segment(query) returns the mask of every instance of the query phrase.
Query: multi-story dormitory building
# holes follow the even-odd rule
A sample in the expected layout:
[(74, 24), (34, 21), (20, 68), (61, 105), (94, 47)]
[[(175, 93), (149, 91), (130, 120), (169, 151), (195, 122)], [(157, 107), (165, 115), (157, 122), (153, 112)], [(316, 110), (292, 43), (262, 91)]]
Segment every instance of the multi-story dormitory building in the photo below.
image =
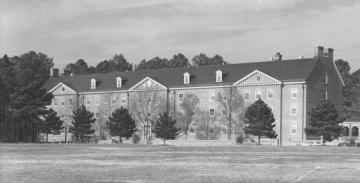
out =
[(198, 110), (189, 130), (188, 139), (196, 139), (201, 137), (195, 133), (200, 130), (201, 122), (206, 122), (208, 132), (212, 139), (227, 139), (229, 130), (229, 123), (221, 108), (220, 102), (216, 98), (220, 92), (225, 100), (231, 100), (235, 92), (241, 95), (245, 108), (259, 98), (263, 100), (272, 108), (276, 122), (276, 130), (278, 137), (273, 141), (283, 145), (288, 145), (309, 139), (303, 130), (309, 125), (308, 112), (314, 104), (325, 98), (330, 100), (337, 105), (339, 112), (342, 108), (342, 91), (344, 84), (333, 61), (333, 49), (329, 48), (317, 47), (313, 58), (305, 58), (286, 60), (282, 60), (280, 54), (276, 55), (272, 61), (232, 64), (217, 66), (210, 66), (137, 71), (133, 72), (117, 72), (97, 74), (62, 76), (53, 76), (46, 85), (47, 89), (55, 95), (50, 107), (56, 110), (65, 121), (67, 128), (71, 121), (72, 111), (80, 105), (84, 105), (95, 114), (97, 120), (94, 126), (97, 138), (110, 138), (105, 127), (109, 116), (116, 108), (123, 107), (128, 108), (137, 122), (140, 136), (144, 134), (146, 124), (157, 119), (160, 112), (167, 111), (181, 123), (180, 117), (182, 109), (180, 105), (187, 93), (191, 93), (199, 98)]

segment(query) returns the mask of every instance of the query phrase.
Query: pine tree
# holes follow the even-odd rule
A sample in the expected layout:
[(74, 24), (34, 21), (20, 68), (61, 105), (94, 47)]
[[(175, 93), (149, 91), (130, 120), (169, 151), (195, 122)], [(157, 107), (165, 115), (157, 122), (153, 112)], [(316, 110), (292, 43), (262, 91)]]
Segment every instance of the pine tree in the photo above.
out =
[(87, 139), (89, 134), (93, 134), (95, 131), (96, 130), (92, 129), (92, 123), (93, 125), (96, 120), (93, 116), (94, 116), (94, 113), (91, 112), (86, 109), (84, 105), (81, 105), (77, 110), (73, 112), (73, 116), (72, 127), (69, 128), (69, 132), (74, 134), (77, 140), (79, 140), (84, 143), (84, 140), (86, 137)]
[(245, 125), (244, 132), (247, 134), (251, 134), (255, 136), (258, 136), (258, 144), (260, 144), (260, 138), (263, 137), (272, 138), (276, 138), (277, 136), (276, 132), (274, 131), (275, 123), (274, 125), (275, 120), (273, 116), (272, 110), (268, 106), (265, 102), (260, 99), (259, 99), (250, 106), (248, 108), (245, 114)]
[(113, 136), (119, 136), (120, 142), (122, 142), (122, 137), (127, 138), (127, 139), (131, 137), (133, 134), (133, 133), (137, 131), (135, 121), (130, 114), (129, 115), (128, 109), (121, 107), (120, 109), (116, 109), (109, 118), (108, 124), (110, 129), (110, 134)]
[(165, 112), (161, 114), (160, 113), (160, 117), (158, 121), (157, 120), (154, 128), (153, 131), (155, 134), (157, 138), (162, 138), (165, 145), (165, 141), (171, 139), (175, 139), (178, 134), (179, 134), (180, 130), (180, 128), (176, 128), (175, 123), (176, 125), (176, 120), (175, 120), (168, 116), (169, 115)]
[(327, 100), (322, 100), (321, 102), (316, 104), (311, 110), (309, 113), (310, 119), (310, 127), (305, 129), (305, 134), (310, 135), (322, 136), (323, 142), (323, 146), (327, 140), (330, 142), (337, 138), (341, 135), (342, 131), (342, 126), (340, 126), (340, 124), (343, 120), (339, 115), (337, 110), (335, 106), (331, 101)]
[(46, 114), (44, 116), (45, 118), (42, 124), (42, 132), (45, 133), (46, 133), (46, 142), (48, 142), (48, 134), (52, 134), (57, 135), (61, 133), (61, 131), (64, 127), (62, 126), (63, 122), (60, 118), (61, 117), (58, 117), (56, 112), (51, 108), (50, 108)]

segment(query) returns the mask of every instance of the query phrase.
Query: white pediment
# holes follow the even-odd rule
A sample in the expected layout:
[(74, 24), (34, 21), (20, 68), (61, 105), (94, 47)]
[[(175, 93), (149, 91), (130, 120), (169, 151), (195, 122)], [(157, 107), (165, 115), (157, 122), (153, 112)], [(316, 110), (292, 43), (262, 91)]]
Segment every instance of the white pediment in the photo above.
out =
[(232, 85), (255, 85), (272, 84), (281, 84), (281, 81), (278, 80), (269, 75), (262, 72), (258, 70), (256, 70), (252, 72), (239, 80)]
[(147, 77), (145, 78), (139, 82), (129, 89), (130, 90), (156, 90), (167, 89), (167, 87), (155, 80), (149, 77)]
[(49, 93), (53, 93), (53, 95), (61, 95), (72, 94), (76, 94), (77, 92), (73, 89), (65, 84), (61, 82), (54, 87), (47, 92)]

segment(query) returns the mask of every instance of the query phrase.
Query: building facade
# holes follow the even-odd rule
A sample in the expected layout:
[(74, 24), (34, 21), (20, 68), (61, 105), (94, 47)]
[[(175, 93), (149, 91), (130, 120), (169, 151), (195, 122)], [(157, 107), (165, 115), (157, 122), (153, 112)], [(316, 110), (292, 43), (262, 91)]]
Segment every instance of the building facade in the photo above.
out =
[[(145, 136), (151, 133), (150, 127), (158, 118), (158, 113), (167, 112), (176, 119), (179, 126), (183, 125), (186, 114), (182, 104), (189, 97), (196, 97), (199, 101), (194, 110), (195, 114), (186, 135), (186, 139), (224, 139), (235, 138), (236, 134), (240, 132), (243, 126), (243, 115), (247, 107), (260, 98), (271, 107), (275, 118), (275, 130), (279, 136), (272, 142), (281, 145), (289, 145), (302, 141), (309, 140), (304, 131), (309, 124), (308, 112), (314, 104), (324, 99), (329, 99), (342, 111), (342, 91), (344, 84), (338, 71), (333, 61), (333, 49), (317, 47), (313, 58), (305, 58), (289, 60), (282, 60), (280, 54), (273, 61), (257, 62), (185, 68), (179, 68), (130, 72), (119, 72), (98, 74), (62, 76), (53, 76), (44, 87), (55, 96), (49, 107), (57, 111), (60, 116), (65, 122), (64, 136), (70, 139), (70, 134), (65, 134), (72, 120), (72, 111), (81, 105), (85, 105), (87, 109), (93, 112), (96, 119), (95, 128), (95, 138), (106, 139), (110, 138), (106, 125), (109, 117), (114, 110), (121, 107), (128, 108), (137, 123), (139, 135)], [(184, 139), (183, 133), (178, 139)]]

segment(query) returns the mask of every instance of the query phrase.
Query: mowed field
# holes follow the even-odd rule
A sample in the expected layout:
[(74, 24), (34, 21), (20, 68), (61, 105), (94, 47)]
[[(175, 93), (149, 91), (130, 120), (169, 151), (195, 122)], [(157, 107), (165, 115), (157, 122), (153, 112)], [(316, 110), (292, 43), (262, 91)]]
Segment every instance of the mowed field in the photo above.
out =
[(133, 183), (152, 182), (156, 183), (165, 182), (173, 183), (178, 182), (187, 182), (191, 183), (206, 182), (226, 183), (231, 182), (274, 182), (278, 183), (305, 182), (311, 183), (326, 182), (360, 182), (360, 148), (316, 147), (300, 147), (241, 146), (215, 147), (184, 147), (153, 145), (114, 144), (110, 145), (85, 144), (0, 144), (0, 182), (32, 182), (36, 183), (45, 182), (110, 182)]

